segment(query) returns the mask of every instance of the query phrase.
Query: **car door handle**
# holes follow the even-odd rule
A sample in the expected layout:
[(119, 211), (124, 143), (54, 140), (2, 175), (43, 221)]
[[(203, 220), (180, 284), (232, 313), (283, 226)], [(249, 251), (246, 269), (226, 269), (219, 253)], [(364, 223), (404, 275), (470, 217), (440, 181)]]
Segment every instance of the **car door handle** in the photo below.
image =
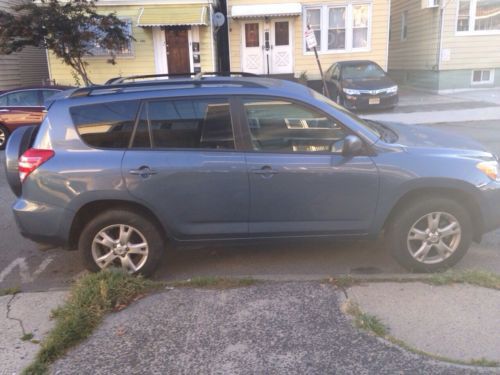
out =
[(7, 113), (5, 112), (10, 112), (10, 110), (8, 109), (0, 109), (0, 112)]
[(157, 171), (148, 167), (149, 166), (141, 166), (141, 167), (137, 169), (133, 169), (129, 170), (129, 174), (136, 175), (138, 175), (144, 178), (157, 174)]
[(252, 169), (251, 172), (255, 174), (262, 175), (262, 177), (270, 177), (278, 173), (275, 169), (274, 171), (271, 166), (263, 166), (263, 167), (256, 169)]

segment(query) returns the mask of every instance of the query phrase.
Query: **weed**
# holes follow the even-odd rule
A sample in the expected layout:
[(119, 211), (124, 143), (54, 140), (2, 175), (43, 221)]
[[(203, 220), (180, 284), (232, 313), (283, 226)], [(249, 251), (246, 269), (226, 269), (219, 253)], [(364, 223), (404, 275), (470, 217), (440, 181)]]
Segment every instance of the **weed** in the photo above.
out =
[(243, 287), (254, 285), (257, 281), (251, 278), (232, 278), (214, 277), (208, 276), (210, 277), (198, 277), (190, 279), (183, 281), (179, 281), (168, 283), (169, 286), (178, 287), (208, 288), (219, 289), (225, 289)]
[(1, 289), (0, 292), (0, 297), (2, 296), (9, 295), (13, 295), (17, 294), (21, 292), (21, 289), (18, 287), (11, 287), (9, 288)]
[(22, 337), (21, 338), (22, 341), (28, 341), (32, 340), (34, 336), (33, 333), (24, 333)]

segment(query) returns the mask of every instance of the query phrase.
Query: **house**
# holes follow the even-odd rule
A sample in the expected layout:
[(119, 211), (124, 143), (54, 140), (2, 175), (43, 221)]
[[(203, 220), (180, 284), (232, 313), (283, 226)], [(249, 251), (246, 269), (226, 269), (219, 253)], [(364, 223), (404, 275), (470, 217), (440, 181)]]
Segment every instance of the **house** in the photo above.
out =
[[(131, 40), (129, 44), (116, 53), (116, 64), (112, 65), (107, 62), (110, 56), (109, 51), (101, 48), (97, 43), (91, 55), (86, 60), (89, 64), (87, 68), (91, 80), (95, 83), (103, 83), (112, 77), (148, 74), (172, 74), (203, 71), (210, 72), (217, 70), (217, 48), (215, 40), (216, 31), (211, 22), (216, 0), (102, 0), (96, 3), (99, 13), (105, 14), (114, 12), (120, 18), (126, 21), (130, 32), (135, 40)], [(64, 64), (60, 59), (49, 53), (49, 65), (52, 78), (59, 84), (82, 84), (70, 67)]]
[(391, 32), (389, 48), (389, 74), (401, 84), (413, 86), (440, 92), (447, 92), (464, 89), (500, 86), (500, 0), (392, 0), (391, 13)]
[[(0, 91), (18, 87), (36, 85), (47, 83), (49, 76), (47, 65), (46, 50), (38, 48), (29, 47), (20, 52), (9, 55), (0, 55)], [(22, 2), (22, 0), (0, 0), (0, 10), (8, 11), (13, 6)]]
[(324, 70), (336, 61), (369, 59), (375, 61), (386, 70), (388, 59), (388, 39), (390, 0), (303, 0), (299, 2), (291, 2), (287, 0), (227, 0), (230, 65), (232, 71), (241, 71), (259, 74), (267, 74), (299, 77), (304, 71), (309, 79), (319, 79), (320, 76), (314, 53), (305, 46), (304, 33), (308, 26), (314, 31), (318, 45), (317, 49)]

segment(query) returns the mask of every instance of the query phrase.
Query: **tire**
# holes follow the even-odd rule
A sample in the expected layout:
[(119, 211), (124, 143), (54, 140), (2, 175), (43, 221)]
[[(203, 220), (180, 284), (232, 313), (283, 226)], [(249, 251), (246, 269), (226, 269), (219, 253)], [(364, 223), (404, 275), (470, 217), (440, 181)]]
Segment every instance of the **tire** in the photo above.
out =
[[(400, 265), (413, 272), (437, 272), (449, 268), (461, 260), (471, 245), (473, 237), (473, 227), (471, 219), (466, 209), (454, 200), (442, 197), (425, 198), (419, 201), (414, 201), (400, 209), (391, 221), (387, 229), (386, 238), (391, 253)], [(436, 230), (436, 223), (440, 229)]]
[(4, 150), (5, 148), (10, 134), (8, 130), (5, 126), (1, 125), (0, 126), (0, 150)]
[[(144, 216), (124, 209), (111, 209), (95, 217), (84, 228), (79, 239), (78, 246), (83, 262), (87, 269), (93, 272), (97, 272), (105, 268), (115, 267), (122, 268), (132, 274), (140, 274), (144, 276), (150, 276), (159, 264), (163, 255), (165, 242), (161, 232), (155, 223)], [(123, 241), (119, 241), (120, 233), (124, 233)], [(96, 259), (103, 257), (100, 264)], [(146, 247), (140, 245), (145, 243)], [(128, 241), (126, 235), (129, 234)]]

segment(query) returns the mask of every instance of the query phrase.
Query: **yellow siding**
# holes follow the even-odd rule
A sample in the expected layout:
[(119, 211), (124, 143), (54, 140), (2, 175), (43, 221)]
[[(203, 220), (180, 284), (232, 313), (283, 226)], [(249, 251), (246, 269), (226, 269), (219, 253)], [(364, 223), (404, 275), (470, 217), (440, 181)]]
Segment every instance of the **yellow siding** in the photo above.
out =
[[(213, 62), (214, 57), (212, 53), (212, 35), (210, 26), (205, 27), (200, 25), (199, 29), (200, 41), (200, 56), (201, 68), (202, 72), (212, 72), (215, 70)], [(214, 45), (215, 47), (215, 41), (213, 41)]]
[[(371, 47), (369, 51), (343, 52), (326, 52), (320, 53), (320, 58), (323, 69), (326, 69), (335, 62), (344, 60), (367, 59), (375, 61), (387, 70), (387, 53), (389, 10), (389, 0), (372, 0)], [(319, 78), (319, 70), (314, 55), (309, 53), (304, 53), (303, 36), (303, 20), (302, 16), (296, 16), (287, 18), (293, 18), (293, 28), (294, 38), (293, 42), (294, 60), (294, 72), (297, 77), (301, 72), (306, 71), (309, 78)], [(242, 71), (241, 62), (242, 44), (241, 25), (241, 21), (229, 19), (229, 38), (231, 70), (238, 71)], [(286, 3), (291, 2), (288, 0), (228, 0), (228, 14), (231, 14), (231, 7), (234, 5), (241, 5), (275, 3), (281, 2)], [(304, 0), (300, 2), (303, 6), (324, 5), (324, 4), (333, 5), (337, 4), (344, 5), (352, 1), (340, 0)]]
[(472, 35), (464, 36), (455, 34), (458, 1), (453, 1), (448, 3), (445, 9), (444, 18), (442, 46), (443, 50), (448, 48), (450, 52), (450, 57), (449, 61), (442, 61), (441, 66), (442, 70), (459, 69), (500, 68), (500, 32), (495, 35)]
[[(137, 17), (141, 7), (129, 7), (112, 8), (102, 7), (99, 8), (100, 13), (104, 13), (117, 12), (118, 16), (130, 19), (132, 22), (132, 33), (135, 39), (132, 43), (133, 56), (117, 57), (115, 66), (107, 63), (108, 57), (89, 57), (86, 61), (89, 63), (88, 70), (90, 78), (94, 83), (103, 83), (112, 77), (124, 75), (151, 74), (155, 73), (154, 55), (152, 33), (151, 28), (144, 28), (136, 27)], [(76, 83), (70, 67), (64, 64), (51, 53), (49, 59), (52, 77), (59, 84), (64, 84), (75, 85)]]
[[(421, 9), (421, 1), (411, 0), (392, 0), (391, 11), (391, 38), (389, 46), (389, 69), (423, 69), (428, 70), (437, 68), (437, 58), (439, 30), (439, 9), (435, 8), (425, 9)], [(404, 11), (408, 11), (407, 21), (407, 40), (401, 40), (401, 32), (402, 24), (401, 19)]]

